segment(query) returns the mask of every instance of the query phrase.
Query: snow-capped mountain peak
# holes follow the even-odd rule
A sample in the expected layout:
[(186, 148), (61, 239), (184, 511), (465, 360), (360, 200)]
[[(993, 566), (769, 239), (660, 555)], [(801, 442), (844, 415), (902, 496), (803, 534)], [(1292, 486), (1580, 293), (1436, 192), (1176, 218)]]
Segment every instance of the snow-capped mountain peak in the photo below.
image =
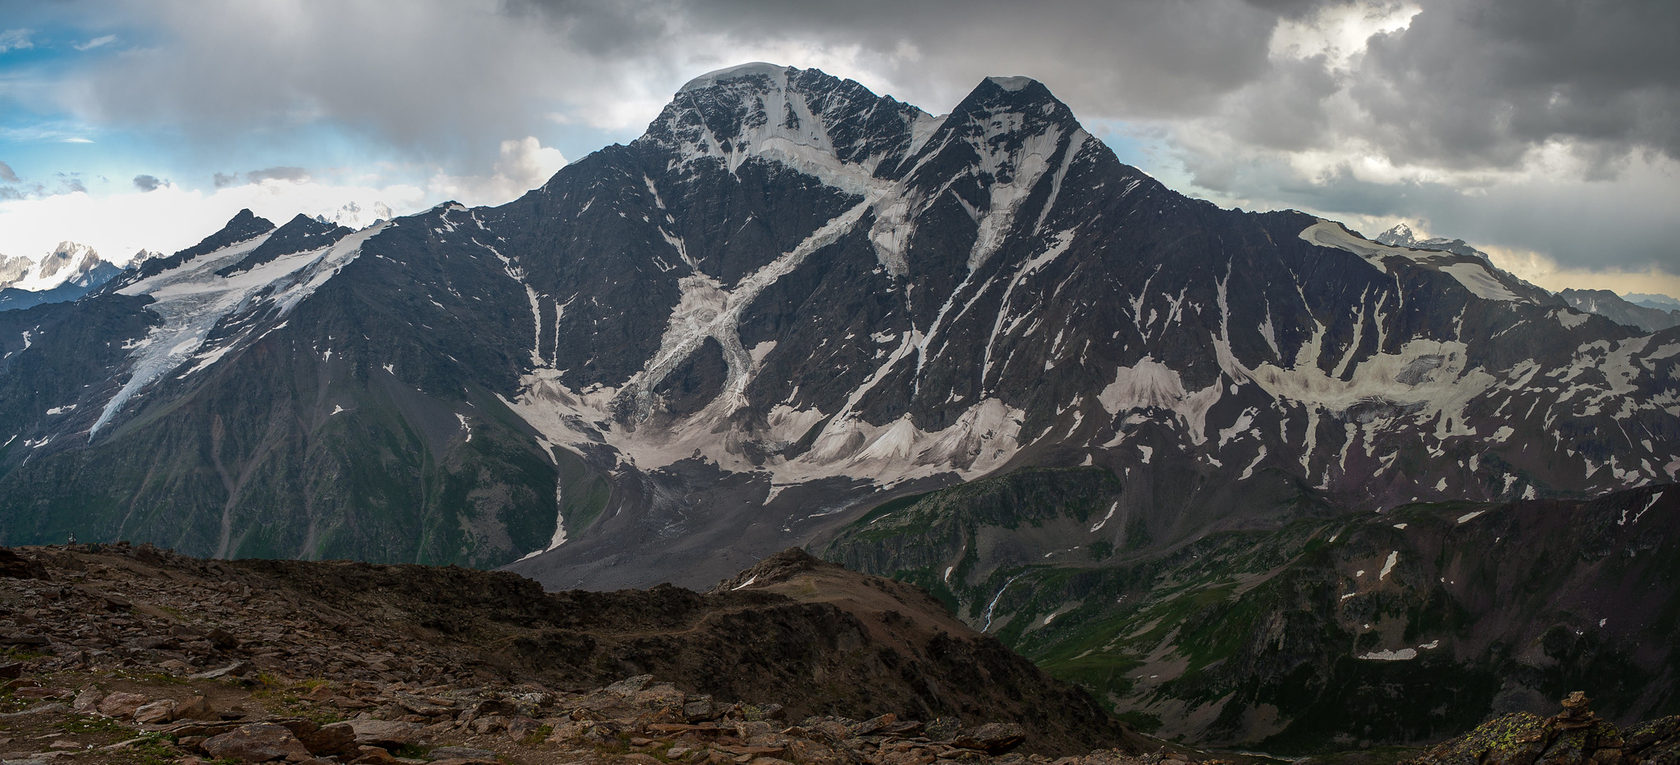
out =
[(915, 135), (927, 135), (935, 119), (921, 110), (874, 94), (854, 81), (842, 80), (818, 71), (753, 63), (703, 75), (685, 85), (650, 126), (643, 141), (661, 144), (674, 151), (671, 167), (712, 159), (721, 159), (732, 174), (749, 158), (777, 161), (851, 193), (862, 193), (869, 179), (910, 152)]
[(0, 258), (0, 287), (35, 292), (45, 291), (75, 281), (92, 271), (104, 262), (96, 251), (87, 245), (65, 240), (37, 262), (25, 257)]
[(787, 74), (791, 67), (764, 62), (750, 62), (717, 70), (698, 76), (686, 83), (679, 89), (679, 93), (696, 91), (734, 80), (746, 80), (762, 78), (778, 81), (785, 86)]

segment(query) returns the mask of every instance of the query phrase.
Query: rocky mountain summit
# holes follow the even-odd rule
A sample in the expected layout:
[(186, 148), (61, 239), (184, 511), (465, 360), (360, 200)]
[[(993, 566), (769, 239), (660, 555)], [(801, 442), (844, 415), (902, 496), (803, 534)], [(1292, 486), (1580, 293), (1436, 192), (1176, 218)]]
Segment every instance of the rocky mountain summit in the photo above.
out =
[(935, 760), (1041, 762), (1043, 754), (1080, 754), (1083, 762), (1160, 762), (1159, 750), (1106, 717), (1083, 695), (1051, 680), (994, 641), (965, 630), (924, 595), (898, 583), (855, 575), (796, 552), (774, 556), (708, 595), (667, 587), (614, 593), (547, 593), (521, 577), (453, 568), (263, 561), (206, 561), (127, 544), (0, 550), (0, 754), (0, 762), (154, 763), (198, 756), (222, 761), (443, 762), (927, 763)]

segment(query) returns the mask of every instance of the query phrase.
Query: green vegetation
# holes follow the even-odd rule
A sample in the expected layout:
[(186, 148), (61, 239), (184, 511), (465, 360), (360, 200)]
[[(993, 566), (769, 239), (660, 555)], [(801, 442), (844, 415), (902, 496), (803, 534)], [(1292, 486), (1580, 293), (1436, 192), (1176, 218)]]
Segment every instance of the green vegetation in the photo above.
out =
[(61, 723), (59, 727), (63, 732), (71, 734), (87, 734), (125, 732), (130, 729), (113, 719), (100, 716), (74, 715)]
[(129, 751), (133, 753), (138, 760), (138, 765), (170, 765), (178, 760), (180, 754), (174, 745), (176, 740), (173, 735), (161, 732), (148, 732), (140, 735), (137, 741), (129, 745)]

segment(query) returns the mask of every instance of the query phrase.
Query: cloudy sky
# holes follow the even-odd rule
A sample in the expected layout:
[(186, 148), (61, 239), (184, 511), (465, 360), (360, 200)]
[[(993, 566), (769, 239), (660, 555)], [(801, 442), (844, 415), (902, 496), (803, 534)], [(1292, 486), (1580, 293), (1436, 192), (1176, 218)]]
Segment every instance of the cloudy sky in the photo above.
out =
[(281, 221), (296, 212), (369, 220), (379, 204), (405, 214), (451, 198), (470, 204), (501, 203), (540, 183), (570, 159), (637, 136), (682, 82), (711, 69), (756, 60), (819, 68), (942, 114), (987, 74), (1023, 74), (1042, 80), (1122, 157), (1182, 192), (1245, 209), (1296, 208), (1338, 219), (1371, 236), (1401, 220), (1426, 233), (1467, 239), (1507, 269), (1544, 287), (1680, 293), (1680, 3), (1610, 0), (1207, 0), (1057, 3), (1004, 0), (793, 2), (766, 0), (576, 2), (561, 0), (251, 0), (235, 3), (0, 0), (0, 254), (39, 257), (61, 240), (84, 241), (118, 262), (142, 248), (171, 251), (196, 241), (244, 206)]

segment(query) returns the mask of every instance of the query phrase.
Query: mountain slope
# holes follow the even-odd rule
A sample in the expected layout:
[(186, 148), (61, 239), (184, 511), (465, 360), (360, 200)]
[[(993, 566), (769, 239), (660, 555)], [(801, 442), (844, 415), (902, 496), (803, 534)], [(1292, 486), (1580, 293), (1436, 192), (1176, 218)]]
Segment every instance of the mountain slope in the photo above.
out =
[(1306, 751), (1425, 741), (1466, 731), (1491, 713), (1544, 712), (1571, 690), (1587, 691), (1603, 714), (1623, 723), (1680, 711), (1680, 659), (1669, 640), (1680, 614), (1673, 587), (1680, 518), (1680, 489), (1673, 484), (1614, 493), (1591, 501), (1417, 504), (1374, 515), (1305, 518), (1276, 528), (1214, 531), (1187, 543), (1164, 546), (1152, 541), (1135, 513), (1120, 509), (1121, 482), (1100, 467), (1064, 471), (1027, 470), (892, 503), (861, 518), (825, 548), (822, 555), (853, 569), (903, 578), (938, 594), (971, 626), (994, 634), (1058, 676), (1084, 685), (1145, 729), (1169, 737), (1274, 751)]
[(156, 260), (74, 308), (1, 313), (0, 329), (0, 542), (127, 537), (158, 540), (196, 553), (507, 564), (554, 587), (713, 581), (791, 543), (824, 538), (879, 502), (1029, 465), (1103, 467), (1120, 478), (1119, 505), (1157, 545), (1176, 544), (1218, 528), (1271, 528), (1300, 517), (1389, 508), (1416, 501), (1573, 497), (1670, 480), (1680, 471), (1680, 389), (1674, 378), (1677, 331), (1648, 334), (1569, 309), (1473, 256), (1384, 246), (1298, 212), (1244, 214), (1183, 197), (1117, 160), (1040, 82), (989, 78), (941, 117), (819, 72), (756, 64), (703, 76), (681, 89), (639, 140), (590, 154), (512, 204), (474, 210), (451, 204), (352, 233), (297, 219), (281, 229), (245, 213), (197, 247)]

